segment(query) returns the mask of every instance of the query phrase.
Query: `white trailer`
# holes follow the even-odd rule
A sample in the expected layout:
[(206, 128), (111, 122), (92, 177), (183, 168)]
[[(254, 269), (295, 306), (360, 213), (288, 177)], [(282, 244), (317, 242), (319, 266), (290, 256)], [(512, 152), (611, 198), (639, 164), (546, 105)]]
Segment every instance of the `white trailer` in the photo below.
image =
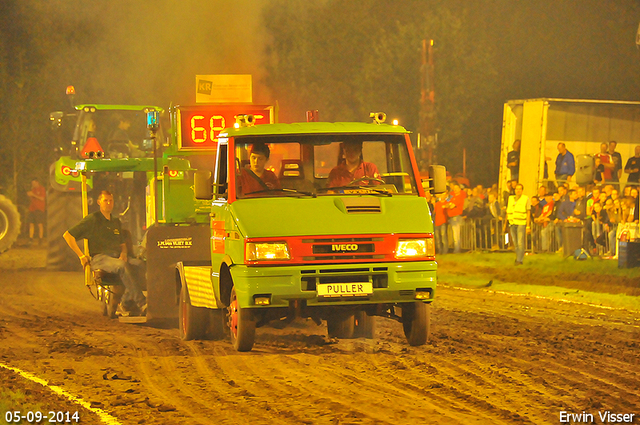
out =
[[(539, 99), (509, 100), (504, 106), (499, 182), (500, 194), (504, 191), (512, 175), (507, 166), (507, 153), (513, 149), (514, 140), (521, 139), (519, 182), (524, 185), (524, 193), (531, 196), (544, 181), (544, 166), (547, 161), (549, 180), (555, 180), (555, 160), (558, 154), (557, 144), (563, 142), (576, 159), (576, 170), (578, 166), (578, 155), (599, 153), (601, 143), (615, 140), (618, 144), (616, 150), (622, 155), (622, 168), (626, 163), (629, 157), (634, 156), (634, 147), (640, 144), (640, 102), (562, 99), (543, 98)], [(620, 181), (622, 185), (626, 182), (628, 175), (623, 172)]]

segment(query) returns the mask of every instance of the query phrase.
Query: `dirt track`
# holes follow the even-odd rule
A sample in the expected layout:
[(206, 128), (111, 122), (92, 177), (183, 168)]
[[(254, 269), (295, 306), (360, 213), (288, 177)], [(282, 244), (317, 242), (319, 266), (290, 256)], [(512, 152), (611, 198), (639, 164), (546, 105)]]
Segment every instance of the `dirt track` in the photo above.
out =
[[(125, 424), (299, 423), (468, 424), (559, 423), (559, 411), (592, 413), (599, 424), (598, 412), (635, 413), (634, 424), (640, 422), (640, 313), (498, 294), (485, 289), (470, 291), (440, 287), (432, 312), (432, 339), (426, 346), (414, 348), (406, 345), (400, 324), (379, 318), (376, 340), (332, 340), (326, 338), (326, 327), (301, 321), (286, 329), (259, 328), (253, 352), (236, 354), (228, 341), (182, 342), (175, 330), (123, 324), (101, 317), (99, 307), (82, 285), (79, 273), (51, 273), (40, 270), (2, 271), (0, 275), (0, 362), (33, 373), (101, 408)], [(56, 410), (69, 410), (69, 405), (45, 391), (30, 389), (31, 397), (43, 401)], [(12, 389), (38, 387), (0, 368), (0, 380)], [(96, 415), (82, 410), (82, 423), (100, 423)]]

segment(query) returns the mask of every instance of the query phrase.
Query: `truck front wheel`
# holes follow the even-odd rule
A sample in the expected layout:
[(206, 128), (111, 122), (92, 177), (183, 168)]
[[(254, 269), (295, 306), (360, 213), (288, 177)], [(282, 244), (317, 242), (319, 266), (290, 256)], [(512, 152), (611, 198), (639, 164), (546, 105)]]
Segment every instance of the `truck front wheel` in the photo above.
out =
[(355, 324), (354, 313), (350, 314), (337, 314), (333, 316), (327, 318), (327, 323), (328, 333), (329, 337), (333, 337), (343, 339), (349, 339), (354, 337), (354, 332)]
[(402, 320), (404, 332), (408, 342), (412, 346), (424, 345), (428, 340), (430, 332), (430, 304), (426, 304), (423, 302), (420, 301), (409, 304), (402, 304)]
[(240, 307), (237, 298), (235, 286), (231, 288), (229, 311), (229, 325), (232, 344), (237, 351), (250, 351), (253, 346), (255, 338), (255, 320), (251, 311), (248, 309)]
[(195, 307), (190, 304), (190, 301), (187, 287), (183, 284), (180, 291), (179, 314), (179, 322), (180, 338), (184, 340), (202, 339), (205, 335), (207, 328), (208, 310), (201, 307)]
[(360, 311), (355, 314), (354, 333), (355, 338), (363, 337), (369, 339), (373, 339), (375, 336), (375, 324), (376, 316), (370, 316), (364, 311)]

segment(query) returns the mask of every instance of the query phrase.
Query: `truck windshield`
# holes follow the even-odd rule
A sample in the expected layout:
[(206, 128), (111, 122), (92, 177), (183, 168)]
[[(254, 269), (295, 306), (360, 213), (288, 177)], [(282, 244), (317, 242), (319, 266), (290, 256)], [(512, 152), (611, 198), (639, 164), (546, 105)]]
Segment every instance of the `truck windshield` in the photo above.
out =
[(328, 196), (338, 194), (369, 194), (385, 196), (402, 195), (418, 195), (416, 180), (408, 153), (404, 135), (339, 134), (335, 135), (257, 136), (236, 138), (234, 155), (237, 197)]

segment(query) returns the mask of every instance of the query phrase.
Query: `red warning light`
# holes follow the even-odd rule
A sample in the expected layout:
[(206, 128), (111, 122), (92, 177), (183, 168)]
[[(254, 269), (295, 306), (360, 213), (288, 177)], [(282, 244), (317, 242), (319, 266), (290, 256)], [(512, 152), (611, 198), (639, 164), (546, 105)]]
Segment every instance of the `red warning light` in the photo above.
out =
[(75, 90), (74, 86), (70, 85), (71, 86), (67, 86), (66, 91), (66, 95), (75, 95)]

